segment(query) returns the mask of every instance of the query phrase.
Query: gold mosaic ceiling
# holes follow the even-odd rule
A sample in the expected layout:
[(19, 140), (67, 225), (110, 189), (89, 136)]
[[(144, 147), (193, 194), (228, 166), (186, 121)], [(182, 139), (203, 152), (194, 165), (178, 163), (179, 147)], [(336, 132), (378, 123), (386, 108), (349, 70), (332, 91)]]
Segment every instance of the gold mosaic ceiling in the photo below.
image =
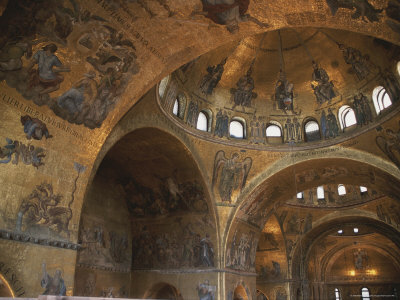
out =
[[(378, 84), (376, 78), (380, 71), (387, 68), (391, 69), (397, 62), (394, 54), (399, 50), (396, 46), (371, 37), (347, 31), (315, 28), (299, 28), (295, 29), (286, 29), (255, 35), (229, 44), (202, 56), (196, 60), (193, 67), (188, 72), (185, 88), (192, 93), (206, 99), (220, 108), (232, 107), (230, 88), (235, 88), (239, 79), (244, 76), (254, 60), (254, 65), (251, 76), (254, 80), (254, 91), (258, 95), (252, 104), (258, 113), (265, 115), (271, 115), (276, 83), (279, 78), (279, 70), (283, 67), (288, 81), (294, 84), (294, 102), (295, 110), (311, 115), (321, 108), (316, 99), (311, 87), (313, 70), (312, 61), (316, 61), (328, 74), (338, 96), (331, 101), (345, 103), (353, 100), (354, 95), (361, 91), (370, 97), (373, 87)], [(199, 90), (199, 83), (206, 72), (208, 66), (214, 66), (222, 62), (224, 58), (228, 58), (221, 79), (212, 95), (204, 97)], [(360, 80), (355, 73), (351, 64), (346, 63), (343, 53), (339, 47), (339, 44), (359, 50), (364, 59), (363, 63), (371, 71), (367, 78)], [(281, 63), (279, 47), (279, 34), (281, 34), (283, 63)]]

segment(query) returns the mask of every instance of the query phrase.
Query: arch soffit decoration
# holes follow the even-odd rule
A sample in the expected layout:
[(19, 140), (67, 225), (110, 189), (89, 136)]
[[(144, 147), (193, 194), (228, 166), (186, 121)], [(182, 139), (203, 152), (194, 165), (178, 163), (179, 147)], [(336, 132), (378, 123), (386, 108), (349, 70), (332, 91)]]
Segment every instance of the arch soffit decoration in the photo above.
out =
[(221, 242), (219, 231), (219, 220), (217, 216), (215, 202), (210, 200), (212, 199), (206, 180), (207, 177), (204, 173), (204, 167), (202, 167), (202, 161), (196, 151), (188, 147), (188, 144), (184, 138), (177, 136), (175, 132), (168, 132), (160, 126), (161, 127), (153, 127), (155, 126), (149, 127), (145, 124), (130, 123), (127, 117), (129, 123), (124, 126), (123, 125), (119, 126), (118, 130), (115, 130), (113, 135), (108, 138), (106, 143), (104, 143), (102, 149), (97, 157), (94, 165), (91, 171), (90, 177), (86, 188), (82, 207), (84, 206), (85, 200), (91, 185), (103, 160), (110, 151), (112, 151), (113, 147), (123, 140), (125, 138), (129, 138), (129, 135), (133, 134), (137, 134), (138, 131), (155, 130), (161, 135), (169, 136), (181, 149), (183, 151), (188, 154), (189, 159), (193, 162), (197, 172), (199, 174), (198, 179), (201, 180), (201, 185), (203, 186), (206, 198), (206, 201), (209, 206), (209, 211), (214, 221), (216, 228), (216, 232), (215, 232), (218, 245), (217, 246), (219, 249)]
[[(245, 207), (261, 198), (260, 205), (261, 209), (274, 208), (279, 203), (286, 200), (300, 191), (314, 187), (324, 183), (336, 183), (365, 185), (365, 182), (369, 182), (368, 174), (359, 174), (365, 176), (359, 176), (335, 177), (332, 179), (325, 179), (318, 181), (311, 181), (298, 186), (299, 190), (297, 191), (292, 187), (295, 180), (295, 170), (303, 170), (307, 171), (313, 169), (320, 170), (326, 167), (335, 166), (344, 166), (353, 167), (359, 170), (364, 167), (367, 172), (373, 171), (377, 173), (374, 177), (380, 178), (384, 175), (396, 182), (400, 182), (400, 172), (397, 167), (387, 161), (383, 161), (374, 155), (353, 149), (346, 149), (333, 155), (328, 154), (324, 157), (312, 159), (302, 159), (297, 157), (292, 160), (283, 158), (275, 163), (259, 174), (248, 183), (236, 201), (237, 205), (230, 215), (223, 237), (223, 249), (226, 249), (230, 235), (235, 229), (235, 222), (238, 218), (241, 208)], [(370, 186), (378, 186), (377, 190), (386, 192), (386, 194), (395, 196), (399, 193), (396, 186), (391, 186), (385, 179), (381, 182), (376, 182)], [(271, 190), (268, 188), (275, 185), (271, 181), (277, 181), (276, 186), (288, 184), (280, 190)], [(274, 200), (270, 200), (270, 196), (277, 192), (281, 195)], [(313, 162), (317, 163), (316, 167), (310, 168), (313, 164)], [(260, 233), (266, 222), (263, 223)], [(284, 178), (289, 179), (286, 183)]]

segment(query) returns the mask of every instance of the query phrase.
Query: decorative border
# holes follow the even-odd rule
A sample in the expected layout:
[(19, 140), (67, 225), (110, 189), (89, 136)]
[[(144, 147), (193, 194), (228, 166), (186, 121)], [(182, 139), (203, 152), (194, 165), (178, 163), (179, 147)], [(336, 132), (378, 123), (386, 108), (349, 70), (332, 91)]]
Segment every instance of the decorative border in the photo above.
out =
[(25, 243), (29, 243), (59, 248), (72, 250), (77, 251), (81, 249), (83, 247), (79, 244), (77, 244), (67, 241), (62, 241), (49, 239), (45, 238), (41, 238), (35, 237), (22, 233), (13, 232), (5, 230), (0, 229), (0, 239), (16, 241)]
[(125, 269), (121, 268), (117, 268), (100, 266), (92, 265), (81, 263), (77, 263), (76, 266), (78, 267), (90, 269), (94, 270), (98, 270), (116, 272), (127, 273), (131, 272), (131, 269), (129, 268)]

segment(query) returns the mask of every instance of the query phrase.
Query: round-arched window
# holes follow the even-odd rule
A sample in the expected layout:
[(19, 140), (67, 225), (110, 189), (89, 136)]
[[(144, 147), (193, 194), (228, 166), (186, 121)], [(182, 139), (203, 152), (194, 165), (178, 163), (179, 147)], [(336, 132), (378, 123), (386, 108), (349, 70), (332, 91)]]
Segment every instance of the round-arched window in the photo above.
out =
[(384, 87), (380, 86), (378, 86), (373, 91), (373, 93), (372, 97), (375, 109), (377, 114), (378, 114), (383, 110), (388, 107), (392, 105), (392, 101), (389, 95)]
[(244, 131), (244, 126), (242, 122), (235, 120), (234, 120), (230, 122), (229, 130), (230, 136), (231, 137), (239, 139), (244, 139), (245, 136)]
[(341, 196), (346, 194), (346, 189), (344, 185), (343, 184), (339, 184), (338, 187), (338, 195), (339, 195)]
[(196, 127), (196, 129), (207, 132), (208, 130), (208, 117), (206, 113), (202, 111), (201, 111), (198, 116)]
[(163, 97), (169, 81), (170, 77), (169, 75), (165, 77), (160, 81), (158, 88), (159, 97), (161, 98)]
[(313, 141), (318, 140), (321, 138), (320, 133), (319, 126), (317, 122), (312, 120), (306, 123), (304, 127), (306, 139), (306, 141)]
[(280, 137), (282, 136), (282, 132), (281, 128), (277, 125), (273, 124), (271, 124), (267, 126), (266, 131), (266, 137)]
[(356, 116), (355, 115), (354, 111), (350, 106), (346, 105), (345, 105), (341, 107), (340, 108), (338, 112), (340, 125), (342, 130), (353, 125), (357, 124)]

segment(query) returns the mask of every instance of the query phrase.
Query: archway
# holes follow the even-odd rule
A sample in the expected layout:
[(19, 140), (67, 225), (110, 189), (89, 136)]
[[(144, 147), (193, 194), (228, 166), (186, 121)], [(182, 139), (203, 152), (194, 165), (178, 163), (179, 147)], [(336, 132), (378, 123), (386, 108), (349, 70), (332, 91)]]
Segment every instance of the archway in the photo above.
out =
[[(399, 219), (396, 214), (391, 215), (390, 210), (399, 211), (396, 195), (397, 191), (398, 179), (383, 170), (378, 166), (355, 160), (342, 158), (322, 158), (299, 162), (268, 176), (253, 189), (254, 193), (248, 193), (237, 210), (230, 229), (225, 255), (228, 268), (257, 273), (257, 289), (274, 290), (274, 297), (284, 298), (289, 296), (301, 299), (325, 299), (319, 297), (324, 291), (322, 286), (320, 292), (311, 295), (305, 282), (295, 279), (306, 278), (300, 271), (306, 268), (304, 262), (310, 246), (317, 236), (311, 236), (316, 228), (324, 228), (331, 230), (338, 224), (355, 224), (359, 227), (367, 221), (373, 223), (373, 227), (387, 237), (390, 231), (395, 248), (399, 239), (397, 220)], [(247, 245), (245, 260), (231, 258), (239, 251), (240, 245)], [(268, 237), (269, 248), (261, 249), (261, 239)], [(272, 232), (262, 232), (265, 227), (276, 228), (273, 240), (270, 236)], [(270, 255), (258, 260), (259, 251), (269, 250)], [(342, 188), (339, 195), (339, 186), (346, 186), (350, 195), (343, 195)], [(322, 195), (317, 196), (317, 190), (320, 186), (323, 190)], [(263, 260), (265, 264), (264, 269), (256, 264)], [(334, 202), (332, 194), (343, 198)], [(261, 275), (265, 275), (262, 284), (259, 280)], [(281, 235), (283, 243), (278, 243)], [(376, 243), (385, 243), (381, 239)], [(305, 237), (310, 237), (307, 244)], [(260, 274), (261, 269), (265, 274)]]
[(144, 294), (143, 299), (159, 299), (178, 300), (183, 300), (182, 296), (178, 290), (174, 286), (167, 283), (160, 283), (156, 284), (152, 287)]
[(364, 284), (372, 289), (372, 295), (393, 295), (393, 289), (400, 285), (397, 275), (400, 271), (399, 234), (397, 229), (384, 222), (366, 217), (361, 217), (354, 214), (353, 216), (338, 218), (333, 217), (312, 230), (298, 241), (293, 256), (292, 266), (293, 270), (292, 278), (293, 282), (292, 290), (300, 291), (301, 299), (328, 299), (335, 298), (335, 292), (345, 297), (352, 294), (359, 294), (360, 285)]
[[(156, 280), (169, 281), (178, 278), (176, 270), (186, 269), (188, 273), (198, 274), (197, 270), (217, 267), (217, 261), (214, 255), (218, 248), (214, 209), (198, 167), (190, 152), (178, 139), (158, 129), (152, 128), (142, 128), (127, 134), (110, 149), (101, 163), (86, 196), (81, 218), (80, 241), (83, 246), (78, 255), (78, 266), (76, 272), (76, 295), (96, 295), (103, 294), (99, 287), (106, 287), (106, 295), (111, 288), (113, 296), (120, 296), (140, 297), (156, 279), (155, 272), (174, 273)], [(158, 290), (166, 295), (173, 295), (172, 290), (165, 287)]]

